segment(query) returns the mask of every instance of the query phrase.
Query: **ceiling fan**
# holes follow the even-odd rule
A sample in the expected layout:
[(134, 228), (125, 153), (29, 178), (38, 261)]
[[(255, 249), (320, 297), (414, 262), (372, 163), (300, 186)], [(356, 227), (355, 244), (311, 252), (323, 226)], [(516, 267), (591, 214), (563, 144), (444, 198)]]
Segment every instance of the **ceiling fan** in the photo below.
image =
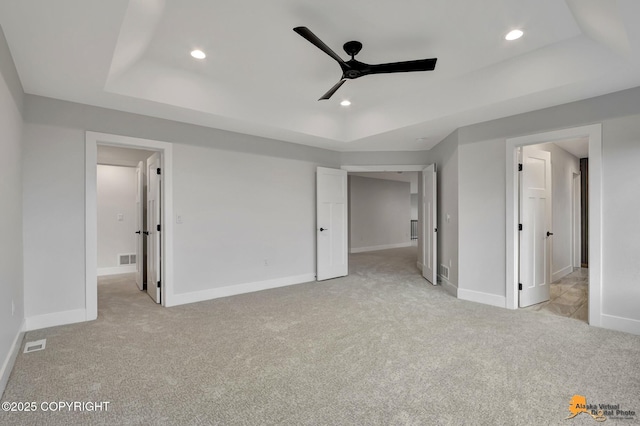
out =
[(360, 51), (362, 47), (362, 43), (355, 41), (350, 41), (344, 44), (343, 48), (347, 54), (352, 58), (346, 62), (332, 50), (312, 32), (306, 27), (296, 27), (293, 30), (338, 62), (343, 72), (341, 79), (326, 93), (318, 100), (328, 100), (342, 85), (348, 79), (353, 79), (372, 74), (391, 73), (422, 71), (431, 71), (435, 69), (437, 58), (426, 59), (380, 64), (368, 64), (358, 61), (354, 58)]

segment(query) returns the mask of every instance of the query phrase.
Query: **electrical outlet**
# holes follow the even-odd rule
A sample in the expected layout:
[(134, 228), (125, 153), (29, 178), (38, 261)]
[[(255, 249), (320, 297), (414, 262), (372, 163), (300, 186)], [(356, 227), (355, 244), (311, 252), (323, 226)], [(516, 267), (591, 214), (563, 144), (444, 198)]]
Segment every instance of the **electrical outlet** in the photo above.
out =
[(118, 221), (122, 222), (124, 219), (123, 213), (118, 213), (117, 216), (117, 221)]
[(181, 224), (183, 223), (183, 219), (182, 215), (177, 215), (176, 218), (176, 222), (177, 224)]
[(264, 259), (264, 266), (269, 266), (269, 264), (268, 259)]
[(15, 304), (13, 299), (12, 298), (11, 305), (11, 313), (13, 317), (15, 313)]
[(453, 260), (449, 259), (449, 268), (453, 267), (452, 266), (452, 261)]

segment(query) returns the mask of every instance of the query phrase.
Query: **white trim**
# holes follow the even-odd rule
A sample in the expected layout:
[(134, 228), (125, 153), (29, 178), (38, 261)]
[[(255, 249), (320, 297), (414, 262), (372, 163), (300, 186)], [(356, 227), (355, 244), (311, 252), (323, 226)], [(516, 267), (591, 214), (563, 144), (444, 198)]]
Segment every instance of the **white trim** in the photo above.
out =
[(141, 148), (153, 151), (162, 152), (163, 194), (163, 231), (162, 252), (163, 266), (162, 305), (167, 306), (173, 306), (174, 287), (173, 274), (173, 160), (173, 144), (167, 142), (87, 131), (86, 136), (86, 156), (85, 160), (86, 174), (85, 198), (86, 202), (85, 211), (85, 247), (86, 255), (85, 259), (86, 313), (86, 321), (97, 319), (97, 215), (96, 186), (97, 144), (104, 145)]
[(632, 319), (614, 316), (613, 315), (601, 314), (601, 327), (629, 333), (637, 335), (640, 335), (640, 321)]
[(11, 373), (22, 344), (25, 333), (25, 321), (24, 319), (16, 335), (5, 360), (3, 362), (2, 367), (0, 370), (0, 398), (1, 398), (8, 382)]
[(554, 282), (568, 275), (573, 272), (573, 268), (574, 269), (572, 265), (569, 265), (557, 271), (552, 273), (551, 282)]
[(458, 288), (457, 291), (457, 295), (458, 299), (475, 302), (502, 308), (506, 307), (506, 298), (503, 296), (481, 292)]
[(446, 292), (454, 297), (458, 298), (458, 287), (445, 278), (441, 275), (438, 275), (438, 280), (441, 284), (443, 288)]
[(64, 311), (30, 317), (26, 317), (26, 331), (31, 331), (46, 328), (62, 325), (77, 323), (86, 321), (86, 309), (75, 309), (77, 310)]
[(222, 287), (187, 293), (173, 295), (172, 301), (174, 306), (179, 305), (198, 302), (253, 292), (311, 282), (315, 282), (316, 278), (315, 273), (310, 273), (302, 275), (293, 276), (262, 281), (230, 285)]
[(357, 248), (351, 248), (349, 253), (358, 253), (375, 251), (389, 249), (397, 248), (410, 247), (413, 245), (411, 241), (410, 242), (391, 244), (382, 245)]
[(422, 263), (419, 259), (416, 263), (417, 267), (419, 270), (422, 275), (422, 271), (423, 265)]
[(426, 165), (344, 165), (340, 168), (349, 172), (396, 172), (400, 171), (407, 172), (422, 172)]
[(123, 274), (134, 273), (137, 271), (136, 264), (130, 265), (115, 267), (111, 267), (99, 268), (97, 270), (97, 276), (106, 276)]
[(601, 268), (602, 264), (602, 203), (601, 199), (602, 185), (602, 124), (593, 124), (585, 126), (571, 128), (512, 138), (506, 140), (506, 265), (506, 308), (511, 309), (518, 309), (518, 237), (516, 229), (518, 221), (518, 191), (516, 166), (517, 162), (516, 147), (582, 137), (589, 138), (589, 286), (589, 324), (596, 326), (601, 326), (602, 320), (601, 296), (602, 286)]

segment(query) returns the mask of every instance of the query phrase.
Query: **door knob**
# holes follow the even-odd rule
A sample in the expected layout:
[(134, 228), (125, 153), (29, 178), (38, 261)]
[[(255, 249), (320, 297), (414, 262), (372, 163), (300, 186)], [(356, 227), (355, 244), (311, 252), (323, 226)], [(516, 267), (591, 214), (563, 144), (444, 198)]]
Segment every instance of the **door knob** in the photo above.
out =
[(327, 228), (322, 228), (321, 226), (320, 230), (321, 232), (329, 229)]
[(141, 234), (141, 231), (137, 231), (134, 233), (138, 234)]
[(546, 236), (547, 234), (547, 237), (554, 235), (552, 232), (547, 231)]
[(143, 231), (144, 235), (149, 235), (149, 231)]

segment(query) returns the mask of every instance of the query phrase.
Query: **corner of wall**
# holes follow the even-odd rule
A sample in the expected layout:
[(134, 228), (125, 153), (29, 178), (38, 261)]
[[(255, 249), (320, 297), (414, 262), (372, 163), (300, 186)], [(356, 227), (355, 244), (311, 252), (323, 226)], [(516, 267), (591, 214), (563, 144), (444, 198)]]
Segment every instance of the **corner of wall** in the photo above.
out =
[(11, 373), (24, 339), (26, 324), (24, 319), (19, 330), (14, 339), (9, 352), (0, 369), (0, 399), (1, 399), (9, 379)]

